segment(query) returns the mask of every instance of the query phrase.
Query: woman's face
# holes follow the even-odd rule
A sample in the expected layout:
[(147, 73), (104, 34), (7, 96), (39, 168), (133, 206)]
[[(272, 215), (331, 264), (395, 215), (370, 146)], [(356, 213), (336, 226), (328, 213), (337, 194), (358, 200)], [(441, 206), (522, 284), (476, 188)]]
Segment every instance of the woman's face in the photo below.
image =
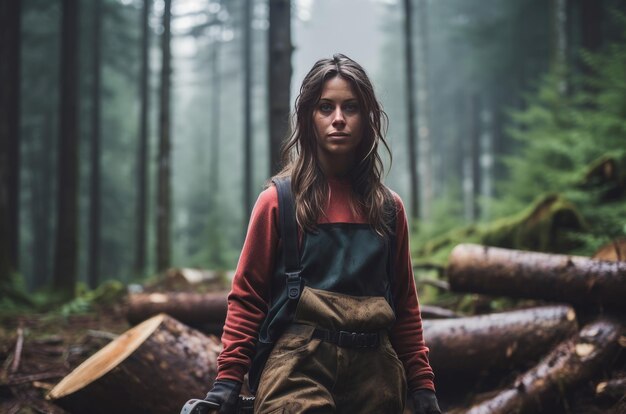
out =
[(353, 165), (356, 151), (362, 139), (362, 120), (360, 104), (349, 82), (337, 76), (326, 81), (319, 100), (313, 112), (313, 119), (316, 136), (318, 159), (325, 173), (333, 175), (344, 174)]

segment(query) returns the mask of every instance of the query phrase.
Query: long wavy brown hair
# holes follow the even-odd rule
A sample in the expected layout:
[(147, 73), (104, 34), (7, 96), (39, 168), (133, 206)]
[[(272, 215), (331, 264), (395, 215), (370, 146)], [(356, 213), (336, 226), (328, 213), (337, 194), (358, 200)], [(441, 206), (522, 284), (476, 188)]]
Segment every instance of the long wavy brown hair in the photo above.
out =
[(388, 121), (387, 116), (375, 96), (373, 87), (364, 69), (355, 61), (342, 54), (335, 54), (332, 59), (321, 59), (316, 62), (303, 80), (295, 105), (295, 112), (293, 119), (292, 131), (282, 148), (282, 156), (283, 168), (275, 177), (291, 176), (291, 183), (296, 205), (296, 217), (299, 228), (314, 231), (318, 220), (321, 216), (328, 199), (328, 184), (317, 158), (317, 144), (313, 119), (313, 113), (319, 101), (325, 82), (337, 76), (349, 82), (358, 100), (363, 126), (363, 137), (356, 151), (356, 162), (349, 174), (355, 201), (351, 206), (354, 211), (365, 215), (373, 229), (381, 236), (389, 233), (389, 214), (393, 214), (388, 207), (389, 203), (393, 203), (389, 192), (381, 182), (384, 168), (378, 149), (381, 142), (387, 151), (391, 161), (392, 157), (385, 137)]

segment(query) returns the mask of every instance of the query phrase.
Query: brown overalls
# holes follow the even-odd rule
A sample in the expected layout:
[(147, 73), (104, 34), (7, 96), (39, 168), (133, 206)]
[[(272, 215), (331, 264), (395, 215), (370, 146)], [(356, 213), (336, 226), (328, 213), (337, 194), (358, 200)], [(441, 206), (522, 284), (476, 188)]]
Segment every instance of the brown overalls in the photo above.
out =
[[(282, 413), (378, 413), (391, 414), (402, 413), (406, 395), (405, 371), (386, 334), (395, 321), (391, 291), (392, 277), (391, 255), (392, 247), (387, 239), (376, 234), (368, 224), (335, 223), (320, 225), (316, 232), (304, 232), (299, 275), (304, 287), (296, 298), (289, 299), (285, 283), (285, 257), (278, 257), (276, 272), (272, 281), (272, 290), (279, 293), (273, 299), (266, 319), (261, 328), (257, 349), (257, 355), (250, 373), (251, 388), (256, 391), (255, 414)], [(290, 250), (283, 245), (280, 255), (290, 254)], [(280, 200), (281, 188), (277, 185)]]

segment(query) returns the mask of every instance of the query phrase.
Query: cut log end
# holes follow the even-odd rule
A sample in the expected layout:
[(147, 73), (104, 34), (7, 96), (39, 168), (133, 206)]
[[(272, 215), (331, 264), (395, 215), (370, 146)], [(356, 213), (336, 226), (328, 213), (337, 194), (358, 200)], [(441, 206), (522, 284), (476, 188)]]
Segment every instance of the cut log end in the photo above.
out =
[[(217, 358), (220, 348), (212, 346), (217, 340), (187, 326), (165, 314), (159, 314), (145, 321), (121, 335), (88, 359), (51, 390), (47, 398), (67, 411), (74, 413), (108, 414), (112, 413), (127, 414), (148, 412), (155, 414), (178, 412), (190, 396), (203, 395), (215, 380)], [(147, 395), (151, 398), (141, 398)]]
[(101, 377), (118, 365), (138, 348), (154, 331), (162, 322), (165, 315), (161, 314), (151, 318), (122, 334), (80, 365), (69, 375), (56, 385), (49, 393), (46, 398), (50, 400), (55, 400), (67, 395), (75, 392)]

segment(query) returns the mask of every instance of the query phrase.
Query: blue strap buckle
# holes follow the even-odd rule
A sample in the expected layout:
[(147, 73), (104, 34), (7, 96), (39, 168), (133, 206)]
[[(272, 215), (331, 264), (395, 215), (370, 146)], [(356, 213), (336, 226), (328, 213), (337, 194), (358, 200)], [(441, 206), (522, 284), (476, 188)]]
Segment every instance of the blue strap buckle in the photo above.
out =
[(300, 271), (295, 272), (287, 272), (287, 287), (288, 299), (295, 300), (299, 299), (301, 292), (301, 282)]

